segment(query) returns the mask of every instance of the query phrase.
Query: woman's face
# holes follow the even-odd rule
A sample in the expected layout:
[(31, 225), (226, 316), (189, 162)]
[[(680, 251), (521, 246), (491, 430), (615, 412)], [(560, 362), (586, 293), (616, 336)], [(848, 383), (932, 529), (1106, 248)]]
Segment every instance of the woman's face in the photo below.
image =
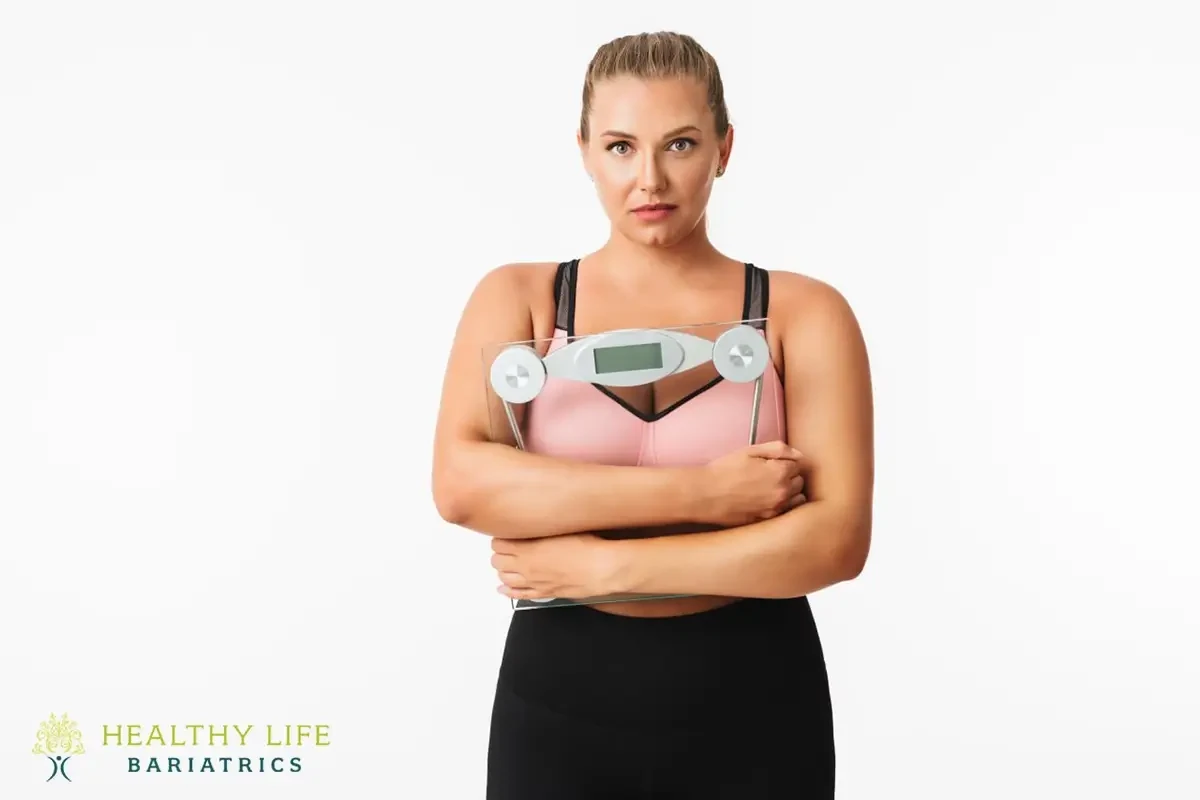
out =
[(732, 142), (732, 128), (722, 140), (716, 133), (704, 86), (699, 81), (683, 79), (645, 80), (623, 76), (601, 82), (595, 86), (589, 122), (590, 141), (580, 143), (585, 165), (594, 181), (599, 198), (614, 227), (632, 241), (655, 246), (670, 246), (686, 238), (703, 218), (717, 168), (726, 162)]

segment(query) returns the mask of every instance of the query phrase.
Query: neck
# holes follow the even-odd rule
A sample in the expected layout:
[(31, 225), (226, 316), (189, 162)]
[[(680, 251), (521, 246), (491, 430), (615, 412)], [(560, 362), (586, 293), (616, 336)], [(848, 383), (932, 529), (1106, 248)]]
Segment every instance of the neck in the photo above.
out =
[(723, 257), (707, 237), (706, 222), (703, 218), (690, 234), (674, 244), (664, 246), (648, 245), (628, 239), (614, 230), (605, 244), (595, 255), (605, 264), (605, 271), (622, 280), (628, 279), (643, 282), (649, 275), (671, 280), (681, 278), (690, 273), (694, 274), (706, 265), (720, 262)]

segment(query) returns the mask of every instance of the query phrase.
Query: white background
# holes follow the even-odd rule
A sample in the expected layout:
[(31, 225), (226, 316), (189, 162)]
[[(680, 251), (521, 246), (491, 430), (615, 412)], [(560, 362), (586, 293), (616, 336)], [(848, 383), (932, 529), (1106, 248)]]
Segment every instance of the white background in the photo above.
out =
[[(669, 28), (694, 34), (720, 60), (737, 135), (733, 158), (710, 206), (714, 241), (731, 256), (828, 280), (851, 300), (869, 341), (877, 398), (878, 482), (874, 550), (862, 578), (812, 597), (832, 674), (841, 798), (1196, 798), (1199, 694), (1196, 516), (1185, 495), (1196, 487), (1196, 270), (1200, 262), (1200, 51), (1186, 3), (1039, 2), (803, 3), (790, 22), (770, 3), (497, 3), (473, 9), (390, 3), (5, 3), (0, 10), (0, 649), (0, 795), (152, 798), (483, 797), (489, 707), (510, 607), (494, 590), (487, 538), (443, 524), (430, 501), (430, 456), (441, 369), (465, 297), (485, 270), (508, 261), (571, 259), (601, 244), (608, 228), (573, 145), (583, 71), (596, 46), (622, 33)], [(100, 746), (101, 724), (330, 724), (331, 746), (305, 749), (299, 775), (126, 775), (121, 752)], [(88, 753), (71, 760), (72, 783), (44, 783), (49, 764), (31, 752), (38, 723), (55, 712), (80, 720)]]

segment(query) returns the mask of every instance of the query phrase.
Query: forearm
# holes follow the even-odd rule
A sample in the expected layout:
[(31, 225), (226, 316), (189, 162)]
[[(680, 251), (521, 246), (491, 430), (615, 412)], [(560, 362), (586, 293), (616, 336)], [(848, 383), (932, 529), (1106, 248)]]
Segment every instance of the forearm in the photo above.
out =
[(870, 533), (869, 516), (850, 513), (826, 503), (812, 502), (766, 521), (714, 532), (612, 542), (621, 564), (615, 593), (677, 594), (769, 598), (785, 598), (806, 595), (857, 576), (865, 563)]
[(514, 539), (613, 529), (688, 524), (702, 515), (702, 483), (697, 468), (620, 467), (563, 460), (515, 449), (499, 443), (480, 442), (459, 444), (448, 462), (435, 468), (434, 495), (443, 519), (490, 536)]

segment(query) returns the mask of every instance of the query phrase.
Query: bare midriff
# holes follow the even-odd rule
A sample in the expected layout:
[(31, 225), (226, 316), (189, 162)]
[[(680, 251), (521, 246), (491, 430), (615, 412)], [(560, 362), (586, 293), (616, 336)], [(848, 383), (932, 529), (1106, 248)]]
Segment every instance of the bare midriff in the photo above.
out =
[(621, 616), (654, 618), (687, 615), (712, 610), (735, 602), (739, 598), (720, 596), (696, 596), (593, 604), (592, 608), (603, 612)]

